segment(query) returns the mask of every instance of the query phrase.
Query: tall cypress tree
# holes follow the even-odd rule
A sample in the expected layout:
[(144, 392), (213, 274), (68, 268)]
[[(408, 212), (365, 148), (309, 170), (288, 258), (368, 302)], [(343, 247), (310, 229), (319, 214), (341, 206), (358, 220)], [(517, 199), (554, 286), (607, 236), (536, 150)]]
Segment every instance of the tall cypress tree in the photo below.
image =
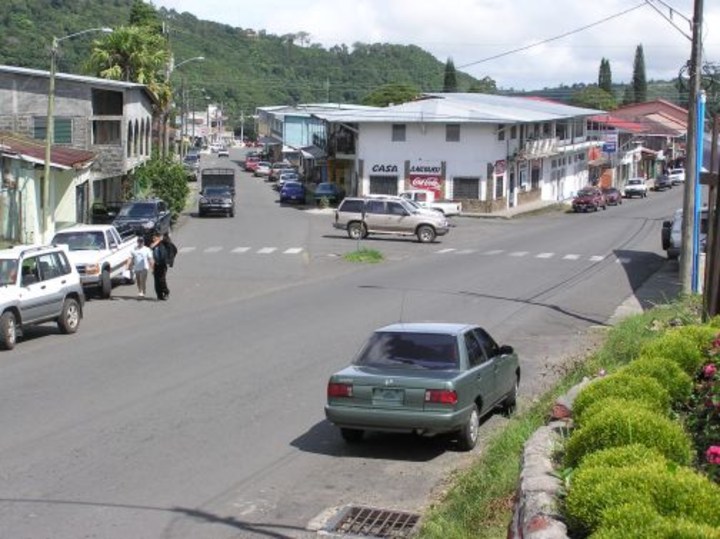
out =
[(612, 94), (612, 78), (610, 64), (608, 59), (602, 58), (599, 70), (598, 83), (599, 88), (604, 90), (607, 92)]
[(444, 81), (443, 92), (447, 92), (451, 93), (458, 92), (458, 88), (456, 72), (453, 60), (450, 57), (447, 61), (445, 68)]
[(647, 101), (647, 84), (644, 54), (642, 44), (637, 46), (635, 55), (632, 80), (633, 100), (636, 103), (641, 103)]

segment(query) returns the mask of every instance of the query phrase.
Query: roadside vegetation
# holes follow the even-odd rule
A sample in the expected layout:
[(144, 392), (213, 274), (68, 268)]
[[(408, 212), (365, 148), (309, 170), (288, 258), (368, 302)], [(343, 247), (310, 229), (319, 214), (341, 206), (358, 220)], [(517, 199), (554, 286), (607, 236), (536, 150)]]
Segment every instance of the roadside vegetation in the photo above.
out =
[[(632, 537), (720, 537), (720, 419), (720, 378), (716, 364), (720, 355), (720, 320), (701, 325), (698, 299), (693, 297), (655, 308), (640, 315), (631, 316), (609, 330), (600, 348), (589, 356), (568, 362), (567, 370), (553, 389), (516, 413), (503, 428), (494, 433), (483, 452), (470, 469), (457, 475), (444, 497), (427, 512), (420, 534), (421, 538), (506, 538), (519, 478), (522, 447), (535, 430), (546, 422), (555, 399), (586, 377), (601, 377), (580, 392), (573, 408), (577, 425), (557, 456), (558, 474), (565, 479), (568, 494), (561, 507), (573, 536), (583, 537), (594, 532), (598, 537), (619, 538), (631, 528), (638, 532)], [(669, 500), (656, 499), (652, 492), (671, 492)]]
[(350, 262), (361, 263), (379, 263), (384, 259), (383, 255), (379, 251), (372, 249), (360, 248), (355, 251), (345, 254), (344, 259)]
[(156, 154), (153, 158), (139, 166), (133, 173), (133, 184), (131, 193), (127, 193), (128, 197), (144, 198), (149, 197), (158, 197), (165, 201), (172, 213), (173, 222), (186, 207), (190, 190), (188, 186), (186, 173), (181, 163), (177, 162), (173, 157), (161, 157)]

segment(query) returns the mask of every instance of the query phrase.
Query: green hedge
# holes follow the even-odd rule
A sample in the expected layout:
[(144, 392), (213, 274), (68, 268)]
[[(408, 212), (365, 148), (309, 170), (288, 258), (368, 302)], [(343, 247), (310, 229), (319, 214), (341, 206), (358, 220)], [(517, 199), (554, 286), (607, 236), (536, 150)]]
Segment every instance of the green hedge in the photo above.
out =
[(565, 446), (565, 464), (569, 467), (575, 467), (580, 463), (584, 456), (602, 449), (633, 444), (641, 444), (656, 449), (668, 459), (679, 464), (686, 465), (690, 463), (692, 453), (690, 440), (680, 424), (631, 402), (608, 402), (602, 411), (594, 414), (580, 427), (573, 431)]
[(665, 412), (669, 411), (670, 398), (667, 390), (663, 388), (658, 381), (650, 377), (616, 373), (593, 381), (579, 392), (572, 405), (573, 418), (578, 425), (583, 423), (582, 415), (588, 406), (610, 397), (641, 401), (647, 404), (651, 409)]
[(617, 506), (605, 511), (601, 526), (589, 538), (594, 539), (720, 539), (720, 528), (695, 523), (684, 518), (676, 516), (671, 518), (661, 516), (652, 506), (634, 502)]
[(625, 446), (613, 447), (597, 451), (588, 455), (583, 459), (582, 468), (587, 469), (595, 467), (616, 468), (623, 468), (653, 464), (665, 466), (670, 462), (656, 449), (639, 444), (631, 444)]
[[(565, 514), (572, 529), (581, 532), (592, 532), (602, 525), (610, 525), (611, 520), (608, 511), (630, 503), (654, 510), (661, 516), (672, 519), (683, 518), (693, 523), (710, 526), (720, 526), (720, 488), (689, 468), (652, 462), (645, 465), (636, 465), (629, 467), (580, 466), (572, 476), (570, 489), (567, 497)], [(639, 520), (647, 517), (647, 509), (635, 517)]]
[(640, 355), (646, 357), (664, 357), (675, 361), (686, 374), (694, 376), (699, 368), (703, 365), (707, 351), (718, 332), (717, 328), (713, 328), (709, 326), (685, 326), (669, 330), (663, 335), (647, 343), (642, 347)]
[(691, 395), (693, 386), (692, 378), (679, 367), (677, 363), (667, 357), (647, 356), (642, 356), (632, 362), (618, 371), (618, 374), (624, 374), (636, 376), (644, 376), (653, 378), (664, 388), (668, 391), (672, 405), (686, 402)]

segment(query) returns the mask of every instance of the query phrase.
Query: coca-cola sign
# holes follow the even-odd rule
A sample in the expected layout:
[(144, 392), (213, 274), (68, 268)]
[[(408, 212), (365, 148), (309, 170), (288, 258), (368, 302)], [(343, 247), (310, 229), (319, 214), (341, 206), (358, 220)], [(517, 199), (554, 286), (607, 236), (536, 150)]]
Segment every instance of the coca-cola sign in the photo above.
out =
[(420, 163), (411, 164), (409, 168), (409, 183), (411, 189), (420, 189), (434, 192), (436, 200), (442, 198), (443, 185), (442, 168), (440, 163), (430, 163), (424, 162)]
[(410, 176), (410, 183), (413, 189), (421, 189), (439, 191), (442, 187), (442, 182), (440, 177), (434, 176)]

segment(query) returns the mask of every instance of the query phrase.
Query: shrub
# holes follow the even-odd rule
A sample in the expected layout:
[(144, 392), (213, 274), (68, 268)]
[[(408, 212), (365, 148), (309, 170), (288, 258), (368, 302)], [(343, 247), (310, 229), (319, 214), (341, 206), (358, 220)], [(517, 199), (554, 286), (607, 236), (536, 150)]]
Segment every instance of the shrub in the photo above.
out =
[(693, 385), (692, 378), (679, 367), (677, 363), (667, 357), (642, 356), (621, 369), (617, 374), (621, 373), (636, 376), (645, 376), (653, 378), (660, 383), (660, 385), (668, 391), (670, 397), (671, 403), (676, 404), (683, 403), (687, 401), (691, 394)]
[(663, 411), (669, 409), (669, 394), (655, 379), (642, 376), (623, 375), (618, 373), (594, 381), (581, 390), (573, 403), (572, 408), (573, 417), (578, 423), (582, 424), (582, 414), (589, 405), (609, 397), (616, 397), (621, 399), (642, 401), (648, 404), (652, 409)]
[(660, 516), (672, 519), (684, 518), (691, 522), (713, 526), (720, 526), (720, 488), (705, 477), (687, 468), (653, 462), (642, 466), (616, 468), (608, 467), (581, 467), (574, 473), (566, 502), (566, 515), (573, 528), (589, 532), (610, 521), (608, 510), (632, 503), (634, 507), (644, 507), (637, 517), (639, 521), (651, 520), (647, 508), (655, 510)]
[(689, 439), (681, 425), (636, 404), (637, 403), (610, 403), (601, 411), (589, 418), (581, 427), (574, 431), (568, 440), (565, 449), (565, 462), (568, 467), (575, 467), (580, 463), (584, 456), (602, 449), (636, 444), (640, 444), (656, 449), (669, 460), (685, 465), (691, 463), (691, 447)]
[[(689, 330), (684, 331), (676, 329), (668, 332), (660, 337), (644, 345), (642, 349), (641, 356), (647, 356), (664, 357), (675, 361), (682, 370), (688, 375), (693, 376), (697, 370), (703, 363), (704, 354), (696, 339), (697, 335), (693, 335)], [(705, 344), (709, 346), (710, 340)]]
[(633, 502), (616, 507), (612, 507), (605, 511), (602, 523), (598, 529), (591, 535), (591, 539), (720, 539), (720, 529), (711, 526), (695, 523), (680, 517), (669, 518), (661, 516), (653, 507), (636, 502)]
[(586, 456), (582, 463), (582, 468), (586, 469), (594, 467), (618, 468), (639, 466), (651, 464), (656, 464), (665, 466), (668, 462), (666, 458), (656, 449), (639, 444), (631, 444), (625, 446), (613, 447), (595, 452)]
[(602, 413), (607, 407), (640, 407), (652, 413), (664, 416), (668, 415), (666, 407), (661, 407), (656, 403), (645, 400), (636, 400), (624, 398), (612, 397), (607, 397), (592, 403), (583, 410), (582, 417), (582, 422), (575, 422), (575, 425), (581, 427), (589, 421), (597, 414)]

